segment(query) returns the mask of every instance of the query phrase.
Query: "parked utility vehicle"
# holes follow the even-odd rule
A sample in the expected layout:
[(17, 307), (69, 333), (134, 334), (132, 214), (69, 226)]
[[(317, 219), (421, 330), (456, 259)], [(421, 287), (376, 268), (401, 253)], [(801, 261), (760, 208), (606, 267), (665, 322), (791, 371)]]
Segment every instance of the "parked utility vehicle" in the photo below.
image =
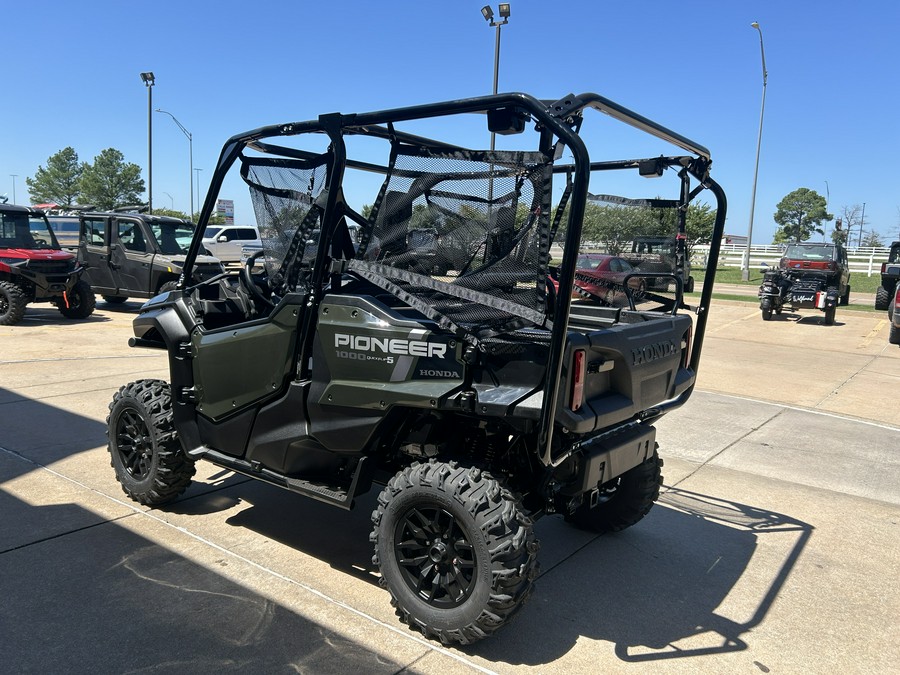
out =
[[(187, 251), (195, 232), (195, 226), (190, 222), (175, 218), (136, 213), (102, 212), (85, 212), (80, 215), (80, 234), (78, 257), (86, 269), (85, 278), (96, 294), (100, 294), (109, 303), (123, 303), (130, 297), (151, 298), (163, 290), (173, 288), (183, 269)], [(224, 268), (219, 260), (206, 254), (194, 257), (192, 278), (196, 283), (223, 274)]]
[(896, 241), (891, 244), (889, 252), (888, 260), (881, 265), (881, 285), (876, 289), (875, 300), (875, 309), (880, 310), (888, 309), (894, 300), (894, 289), (900, 281), (900, 241)]
[(27, 207), (2, 203), (0, 207), (0, 325), (12, 325), (22, 321), (27, 304), (42, 302), (53, 302), (64, 317), (75, 319), (86, 319), (94, 310), (95, 300), (88, 284), (81, 280), (82, 270), (72, 253), (61, 249), (43, 211)]
[[(165, 504), (186, 490), (199, 459), (346, 509), (375, 482), (383, 486), (372, 515), (374, 562), (403, 622), (442, 642), (468, 643), (489, 635), (506, 623), (528, 597), (538, 570), (534, 519), (554, 513), (592, 531), (617, 531), (641, 521), (659, 495), (661, 476), (654, 421), (687, 401), (695, 385), (725, 215), (725, 195), (709, 174), (710, 154), (704, 147), (593, 93), (542, 102), (526, 94), (503, 94), (377, 112), (323, 115), (310, 121), (268, 126), (231, 138), (223, 148), (200, 219), (202, 233), (226, 174), (234, 165), (250, 189), (260, 232), (294, 232), (290, 237), (264, 236), (264, 273), (254, 274), (251, 259), (240, 275), (196, 283), (181, 277), (179, 289), (149, 300), (135, 319), (133, 345), (168, 350), (171, 380), (143, 379), (120, 388), (109, 407), (108, 434), (112, 464), (126, 495), (145, 505)], [(643, 162), (594, 159), (580, 136), (586, 115), (622, 134), (618, 120), (654, 137), (653, 144), (679, 153), (652, 157), (653, 175), (669, 177), (668, 198), (654, 199), (654, 208), (670, 208), (683, 235), (688, 202), (703, 193), (718, 205), (708, 269), (696, 317), (684, 311), (680, 284), (670, 293), (631, 294), (627, 306), (571, 301), (589, 181), (600, 186), (611, 170), (657, 196), (667, 188), (658, 181), (646, 186)], [(468, 247), (465, 263), (453, 277), (409, 266), (410, 233), (424, 209), (441, 236)], [(414, 132), (420, 128), (466, 130), (473, 113), (497, 134), (530, 132), (514, 150), (469, 149), (458, 139), (430, 140)], [(350, 173), (379, 172), (385, 177), (366, 218), (346, 199)], [(564, 246), (555, 293), (548, 279), (551, 245)], [(201, 234), (195, 234), (184, 267), (190, 269), (201, 250)], [(376, 140), (384, 145), (381, 164), (371, 158)], [(350, 222), (361, 227), (358, 247), (349, 236)], [(313, 256), (305, 255), (314, 231), (319, 231)], [(646, 208), (636, 199), (621, 208)]]

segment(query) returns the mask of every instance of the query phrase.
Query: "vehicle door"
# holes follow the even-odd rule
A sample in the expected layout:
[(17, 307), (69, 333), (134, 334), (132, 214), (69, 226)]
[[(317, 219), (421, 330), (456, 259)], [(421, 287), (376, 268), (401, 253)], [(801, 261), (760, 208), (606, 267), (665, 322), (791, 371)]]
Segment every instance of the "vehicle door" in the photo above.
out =
[(150, 280), (154, 251), (140, 219), (125, 217), (115, 217), (111, 229), (110, 256), (113, 277), (121, 293), (131, 292), (150, 293)]
[(81, 220), (81, 226), (78, 257), (79, 261), (86, 269), (84, 277), (97, 293), (103, 294), (116, 291), (116, 283), (113, 277), (111, 265), (109, 240), (110, 232), (110, 218), (102, 216), (84, 216)]

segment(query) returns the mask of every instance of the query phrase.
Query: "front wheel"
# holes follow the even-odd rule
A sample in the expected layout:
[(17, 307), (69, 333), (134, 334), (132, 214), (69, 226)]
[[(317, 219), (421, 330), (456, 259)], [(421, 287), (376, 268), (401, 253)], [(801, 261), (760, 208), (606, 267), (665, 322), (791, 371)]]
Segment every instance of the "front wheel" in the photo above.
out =
[(840, 298), (840, 304), (844, 306), (849, 305), (849, 301), (851, 288), (849, 284), (846, 287), (844, 294)]
[(650, 510), (658, 498), (662, 480), (661, 469), (663, 462), (655, 448), (653, 455), (643, 462), (615, 479), (601, 486), (598, 503), (592, 507), (587, 503), (583, 503), (573, 512), (566, 516), (566, 520), (583, 529), (599, 533), (621, 531), (639, 522)]
[(684, 292), (689, 293), (694, 292), (695, 282), (693, 277), (689, 277), (685, 285)]
[(531, 519), (525, 514), (520, 499), (489, 474), (478, 469), (433, 461), (408, 467), (393, 477), (378, 498), (378, 505), (372, 516), (374, 528), (371, 538), (375, 548), (374, 562), (379, 568), (400, 620), (429, 638), (437, 638), (443, 643), (469, 644), (488, 636), (506, 623), (530, 595), (538, 569), (536, 555), (539, 545), (535, 538)]
[(152, 506), (162, 505), (175, 499), (188, 487), (195, 472), (194, 462), (183, 453), (174, 428), (172, 403), (169, 384), (161, 380), (148, 379), (129, 383), (116, 393), (109, 407), (110, 413), (107, 419), (108, 448), (117, 479), (128, 497), (142, 504)]
[(72, 319), (84, 319), (91, 315), (95, 308), (96, 299), (92, 287), (85, 281), (79, 280), (67, 294), (65, 298), (61, 298), (56, 301), (57, 308), (64, 317)]
[(27, 298), (21, 289), (14, 283), (7, 281), (0, 281), (0, 325), (13, 325), (21, 321), (24, 316), (27, 303)]
[(889, 343), (891, 344), (900, 345), (900, 327), (892, 324), (890, 328), (889, 337)]

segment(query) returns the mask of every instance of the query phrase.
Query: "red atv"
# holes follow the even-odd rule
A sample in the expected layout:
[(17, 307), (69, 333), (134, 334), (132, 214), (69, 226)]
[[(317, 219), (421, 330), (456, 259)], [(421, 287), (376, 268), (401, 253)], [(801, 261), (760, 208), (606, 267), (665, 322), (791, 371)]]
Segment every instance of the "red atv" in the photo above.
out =
[(79, 279), (84, 268), (78, 266), (74, 254), (62, 250), (43, 212), (29, 207), (0, 204), (0, 325), (13, 325), (22, 320), (27, 304), (35, 302), (54, 302), (65, 318), (84, 319), (92, 313), (95, 306), (94, 294), (89, 284)]

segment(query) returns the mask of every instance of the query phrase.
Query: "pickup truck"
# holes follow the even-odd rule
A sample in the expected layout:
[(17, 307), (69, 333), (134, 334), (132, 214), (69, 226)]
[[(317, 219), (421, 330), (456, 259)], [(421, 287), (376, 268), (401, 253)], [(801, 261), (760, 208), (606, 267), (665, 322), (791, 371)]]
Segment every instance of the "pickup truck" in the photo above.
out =
[[(382, 486), (372, 515), (374, 560), (402, 623), (444, 643), (469, 643), (488, 636), (511, 619), (529, 596), (538, 572), (535, 519), (554, 514), (593, 532), (613, 532), (635, 525), (652, 509), (662, 481), (654, 421), (688, 401), (696, 380), (726, 210), (724, 193), (711, 176), (708, 149), (593, 92), (546, 102), (520, 92), (372, 112), (328, 114), (303, 122), (265, 126), (227, 140), (210, 184), (218, 187), (234, 171), (249, 188), (264, 246), (238, 274), (196, 283), (181, 278), (176, 289), (151, 299), (134, 319), (132, 346), (168, 351), (169, 380), (143, 378), (122, 386), (110, 404), (107, 425), (112, 466), (125, 494), (153, 507), (177, 499), (190, 483), (199, 459), (339, 508), (348, 509), (375, 484)], [(625, 302), (572, 301), (589, 182), (601, 184), (613, 169), (642, 186), (643, 162), (592, 157), (580, 132), (592, 121), (613, 119), (648, 133), (660, 151), (647, 161), (668, 186), (669, 206), (682, 236), (689, 199), (711, 194), (717, 205), (709, 265), (695, 317), (685, 311), (681, 290), (636, 294), (628, 274), (620, 281)], [(428, 266), (409, 268), (411, 219), (424, 208), (433, 209), (442, 235), (467, 246), (466, 264), (451, 278)], [(473, 113), (495, 134), (525, 134), (506, 150), (471, 149), (464, 134)], [(344, 188), (374, 171), (384, 178), (366, 216), (347, 202)], [(203, 249), (199, 231), (187, 248), (185, 267), (191, 268)], [(555, 284), (549, 282), (551, 246), (564, 249)], [(357, 136), (378, 148), (381, 156), (353, 154)], [(456, 135), (435, 141), (413, 132), (424, 127)], [(200, 217), (201, 230), (212, 214), (212, 192)], [(674, 272), (654, 272), (646, 278), (674, 281)], [(350, 535), (338, 527), (330, 534), (337, 540)], [(350, 234), (350, 223), (360, 226), (357, 243)]]
[[(192, 223), (175, 218), (135, 213), (101, 212), (85, 212), (80, 215), (80, 231), (78, 249), (78, 259), (85, 269), (84, 277), (96, 294), (100, 294), (109, 303), (123, 303), (130, 297), (149, 298), (174, 285), (182, 273), (189, 244), (196, 230)], [(201, 255), (193, 261), (192, 279), (197, 282), (216, 276), (224, 271), (220, 261), (210, 256)]]

